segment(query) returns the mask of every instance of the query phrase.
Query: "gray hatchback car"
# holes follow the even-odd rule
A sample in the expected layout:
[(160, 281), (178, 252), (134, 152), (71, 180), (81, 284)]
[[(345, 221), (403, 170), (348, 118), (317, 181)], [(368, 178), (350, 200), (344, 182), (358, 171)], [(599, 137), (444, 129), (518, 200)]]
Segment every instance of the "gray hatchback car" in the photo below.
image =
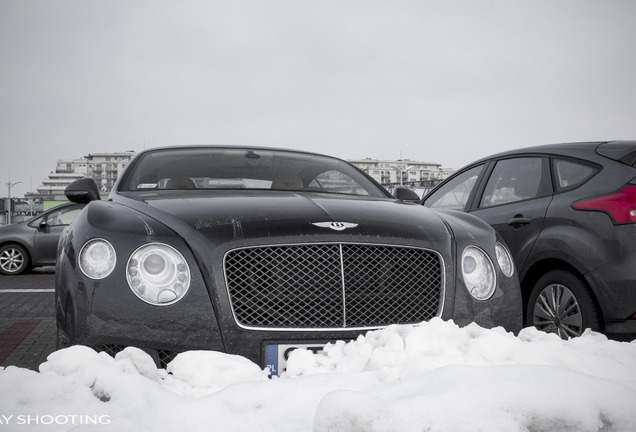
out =
[(636, 337), (636, 201), (636, 141), (615, 141), (547, 145), (514, 150), (481, 159), (460, 170), (424, 197), (422, 202), (426, 207), (461, 210), (480, 217), (496, 229), (504, 239), (512, 252), (521, 282), (524, 307), (525, 324), (566, 338), (579, 335), (587, 328), (603, 332), (617, 339), (630, 340)]
[(54, 265), (56, 260), (56, 251), (60, 235), (84, 206), (83, 204), (68, 203), (57, 206), (29, 220), (11, 225), (0, 227), (0, 274), (13, 275), (22, 273), (32, 267)]

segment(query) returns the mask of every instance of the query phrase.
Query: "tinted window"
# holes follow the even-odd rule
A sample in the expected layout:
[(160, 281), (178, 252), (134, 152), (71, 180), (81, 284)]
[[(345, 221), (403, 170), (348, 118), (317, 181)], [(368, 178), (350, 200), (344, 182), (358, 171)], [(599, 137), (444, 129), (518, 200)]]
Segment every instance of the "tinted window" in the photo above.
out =
[(507, 159), (498, 161), (489, 179), (480, 203), (480, 207), (489, 207), (534, 198), (542, 195), (541, 185), (542, 183), (542, 158), (536, 157)]
[(472, 190), (475, 185), (477, 180), (483, 169), (484, 165), (479, 165), (461, 173), (449, 180), (428, 197), (424, 204), (426, 207), (460, 210), (464, 210)]
[(83, 206), (79, 205), (75, 205), (73, 206), (67, 206), (53, 211), (40, 217), (33, 220), (29, 223), (29, 226), (36, 227), (43, 221), (51, 226), (70, 225), (79, 212), (82, 210)]
[(339, 171), (332, 170), (319, 174), (309, 182), (308, 189), (312, 190), (316, 189), (321, 191), (335, 193), (341, 193), (357, 195), (368, 195), (368, 192), (361, 187), (357, 182), (347, 175)]
[(65, 208), (50, 214), (47, 219), (47, 223), (52, 226), (57, 225), (70, 225), (74, 219), (81, 210), (81, 208), (73, 207), (71, 208)]
[(163, 149), (141, 153), (129, 166), (119, 187), (119, 191), (134, 192), (154, 192), (160, 190), (169, 190), (260, 189), (291, 190), (360, 195), (387, 198), (385, 192), (366, 176), (350, 164), (338, 159), (320, 155), (279, 150), (205, 147), (187, 148)]
[(594, 175), (599, 170), (592, 166), (567, 160), (555, 159), (553, 162), (555, 179), (557, 190), (561, 191), (575, 188), (582, 184)]

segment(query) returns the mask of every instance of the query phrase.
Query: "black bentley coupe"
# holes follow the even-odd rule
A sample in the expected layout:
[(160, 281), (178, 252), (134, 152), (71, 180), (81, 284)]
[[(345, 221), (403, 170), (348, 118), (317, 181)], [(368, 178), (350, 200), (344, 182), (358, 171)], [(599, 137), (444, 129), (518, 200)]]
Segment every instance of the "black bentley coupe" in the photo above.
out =
[(395, 198), (367, 175), (343, 160), (312, 153), (257, 147), (186, 146), (145, 150), (137, 155), (116, 183), (107, 201), (101, 200), (92, 179), (77, 180), (65, 192), (72, 202), (88, 203), (60, 240), (56, 273), (56, 308), (59, 348), (79, 343), (113, 354), (129, 346), (143, 348), (162, 366), (177, 353), (189, 350), (213, 350), (241, 355), (280, 374), (289, 350), (299, 347), (318, 349), (329, 341), (352, 339), (370, 330), (394, 324), (415, 324), (437, 317), (464, 325), (474, 322), (485, 327), (502, 326), (513, 333), (521, 329), (521, 299), (518, 279), (508, 250), (490, 226), (474, 216), (450, 210), (435, 211), (407, 201), (408, 193), (398, 189), (402, 199)]

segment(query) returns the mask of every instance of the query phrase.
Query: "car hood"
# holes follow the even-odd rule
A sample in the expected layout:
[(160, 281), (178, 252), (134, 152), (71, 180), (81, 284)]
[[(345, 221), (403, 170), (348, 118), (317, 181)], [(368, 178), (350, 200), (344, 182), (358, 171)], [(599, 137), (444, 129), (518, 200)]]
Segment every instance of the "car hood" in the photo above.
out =
[(330, 235), (339, 236), (372, 237), (383, 243), (391, 238), (447, 244), (450, 236), (445, 223), (436, 212), (421, 206), (394, 200), (321, 194), (277, 191), (268, 191), (266, 195), (250, 191), (232, 191), (231, 193), (217, 192), (205, 195), (199, 193), (189, 194), (185, 193), (147, 197), (142, 201), (128, 200), (121, 203), (135, 208), (159, 221), (180, 234), (185, 238), (194, 230), (215, 242), (278, 237), (283, 238), (302, 236), (319, 236)]

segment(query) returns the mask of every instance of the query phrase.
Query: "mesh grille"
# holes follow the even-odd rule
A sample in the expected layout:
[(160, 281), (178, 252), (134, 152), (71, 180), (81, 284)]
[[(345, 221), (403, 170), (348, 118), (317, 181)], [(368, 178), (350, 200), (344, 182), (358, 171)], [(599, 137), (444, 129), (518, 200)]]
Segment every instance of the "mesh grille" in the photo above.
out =
[[(158, 366), (165, 369), (168, 364), (175, 358), (178, 353), (174, 351), (168, 350), (164, 350), (160, 349), (156, 350), (158, 363)], [(111, 344), (100, 344), (93, 347), (94, 350), (98, 352), (104, 352), (108, 354), (112, 357), (115, 357), (117, 353), (123, 351), (126, 347), (125, 345)]]
[(164, 369), (165, 369), (170, 362), (175, 358), (178, 353), (174, 351), (166, 350), (157, 350), (158, 357), (159, 361), (159, 366)]
[(437, 315), (440, 305), (443, 281), (441, 260), (435, 252), (421, 249), (394, 246), (359, 244), (300, 244), (236, 249), (227, 253), (224, 264), (227, 286), (234, 315), (239, 325), (252, 328), (310, 329), (375, 327), (401, 323), (415, 323), (427, 320)]
[(94, 350), (98, 352), (104, 352), (111, 356), (111, 357), (115, 357), (116, 354), (122, 351), (127, 347), (123, 345), (111, 344), (101, 344), (93, 347)]

